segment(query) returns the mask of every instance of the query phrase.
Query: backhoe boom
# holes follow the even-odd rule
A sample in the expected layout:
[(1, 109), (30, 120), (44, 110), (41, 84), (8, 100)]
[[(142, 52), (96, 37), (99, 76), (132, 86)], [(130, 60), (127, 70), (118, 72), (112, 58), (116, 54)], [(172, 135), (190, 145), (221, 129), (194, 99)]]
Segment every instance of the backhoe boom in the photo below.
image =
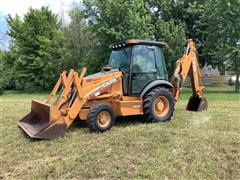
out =
[(188, 75), (190, 76), (191, 82), (192, 91), (192, 95), (189, 100), (189, 102), (186, 109), (192, 111), (202, 111), (207, 109), (207, 103), (204, 97), (203, 96), (203, 92), (204, 86), (202, 86), (200, 82), (201, 76), (201, 72), (200, 70), (196, 48), (192, 39), (189, 39), (187, 48), (183, 57), (178, 60), (177, 60), (174, 74), (172, 78), (172, 83), (174, 87), (173, 90), (173, 94), (176, 101), (179, 100), (180, 96), (180, 90), (182, 86)]

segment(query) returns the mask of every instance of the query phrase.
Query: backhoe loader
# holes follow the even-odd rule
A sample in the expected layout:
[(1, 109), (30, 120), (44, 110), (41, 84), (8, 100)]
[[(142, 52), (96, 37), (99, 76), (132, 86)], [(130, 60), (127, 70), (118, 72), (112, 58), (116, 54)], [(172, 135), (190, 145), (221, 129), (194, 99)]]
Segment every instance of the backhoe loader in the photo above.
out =
[(111, 52), (108, 65), (103, 67), (101, 72), (84, 77), (87, 68), (83, 68), (80, 76), (74, 69), (69, 72), (63, 71), (53, 89), (46, 102), (40, 102), (32, 99), (31, 112), (17, 123), (31, 138), (46, 139), (52, 139), (64, 134), (65, 130), (70, 127), (74, 120), (79, 120), (86, 121), (91, 131), (98, 132), (103, 132), (110, 129), (113, 125), (115, 118), (120, 116), (143, 115), (146, 122), (159, 122), (169, 121), (173, 114), (175, 103), (180, 99), (180, 90), (188, 74), (191, 78), (192, 94), (187, 105), (186, 109), (190, 111), (202, 111), (207, 109), (207, 102), (203, 96), (203, 91), (204, 87), (200, 83), (201, 74), (198, 61), (198, 57), (193, 40), (189, 39), (187, 43), (188, 44), (184, 54), (176, 63), (176, 68), (171, 80), (169, 82), (163, 54), (163, 48), (167, 46), (165, 43), (153, 41), (131, 39), (110, 46)]

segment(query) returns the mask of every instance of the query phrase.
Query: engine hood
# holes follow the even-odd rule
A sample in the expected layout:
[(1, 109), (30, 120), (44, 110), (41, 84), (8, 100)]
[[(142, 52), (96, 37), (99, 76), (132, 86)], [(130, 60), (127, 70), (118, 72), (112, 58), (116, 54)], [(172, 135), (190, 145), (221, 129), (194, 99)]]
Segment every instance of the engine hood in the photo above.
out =
[(90, 75), (83, 78), (84, 81), (86, 82), (95, 81), (99, 81), (102, 76), (109, 75), (115, 73), (115, 72), (119, 72), (119, 69), (112, 69), (108, 71), (103, 71)]
[(119, 72), (119, 70), (117, 69), (112, 69), (108, 71), (103, 71), (87, 76), (83, 78), (85, 79), (94, 78), (95, 77), (99, 77), (103, 75), (110, 74), (115, 72)]

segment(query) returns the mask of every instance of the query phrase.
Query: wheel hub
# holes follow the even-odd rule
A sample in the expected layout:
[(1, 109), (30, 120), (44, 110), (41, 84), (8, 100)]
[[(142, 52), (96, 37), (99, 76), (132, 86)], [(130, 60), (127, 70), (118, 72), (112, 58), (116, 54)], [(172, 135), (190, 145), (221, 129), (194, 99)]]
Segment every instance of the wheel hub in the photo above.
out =
[(169, 109), (169, 102), (167, 98), (163, 96), (158, 96), (160, 97), (157, 97), (154, 103), (154, 109), (155, 113), (159, 116), (164, 116), (168, 113)]
[(98, 122), (99, 126), (103, 127), (107, 127), (109, 125), (111, 118), (110, 113), (107, 111), (103, 111), (99, 113), (98, 118)]

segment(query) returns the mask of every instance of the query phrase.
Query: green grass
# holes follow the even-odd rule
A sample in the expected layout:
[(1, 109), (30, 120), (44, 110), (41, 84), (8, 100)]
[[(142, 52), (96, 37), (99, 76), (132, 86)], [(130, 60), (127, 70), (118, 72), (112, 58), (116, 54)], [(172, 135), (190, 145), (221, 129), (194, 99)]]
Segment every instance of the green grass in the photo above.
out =
[(51, 141), (37, 141), (26, 137), (18, 127), (16, 122), (29, 112), (30, 107), (31, 98), (43, 100), (47, 97), (47, 94), (26, 94), (14, 92), (7, 92), (1, 97), (0, 106), (0, 178), (9, 179), (40, 179), (44, 178), (65, 179), (73, 178), (78, 179), (98, 178), (109, 179), (115, 179), (119, 178), (128, 179), (161, 179), (165, 178), (174, 179), (240, 179), (240, 98), (239, 94), (233, 93), (233, 87), (229, 86), (222, 87), (207, 87), (205, 95), (208, 101), (209, 107), (208, 111), (199, 113), (189, 112), (184, 111), (188, 97), (191, 93), (190, 89), (184, 90), (181, 101), (177, 102), (174, 115), (171, 121), (166, 123), (162, 123), (144, 124), (137, 118), (122, 119), (117, 121), (111, 131), (101, 134), (90, 133), (87, 127), (79, 123), (75, 123), (65, 134), (64, 136)]

